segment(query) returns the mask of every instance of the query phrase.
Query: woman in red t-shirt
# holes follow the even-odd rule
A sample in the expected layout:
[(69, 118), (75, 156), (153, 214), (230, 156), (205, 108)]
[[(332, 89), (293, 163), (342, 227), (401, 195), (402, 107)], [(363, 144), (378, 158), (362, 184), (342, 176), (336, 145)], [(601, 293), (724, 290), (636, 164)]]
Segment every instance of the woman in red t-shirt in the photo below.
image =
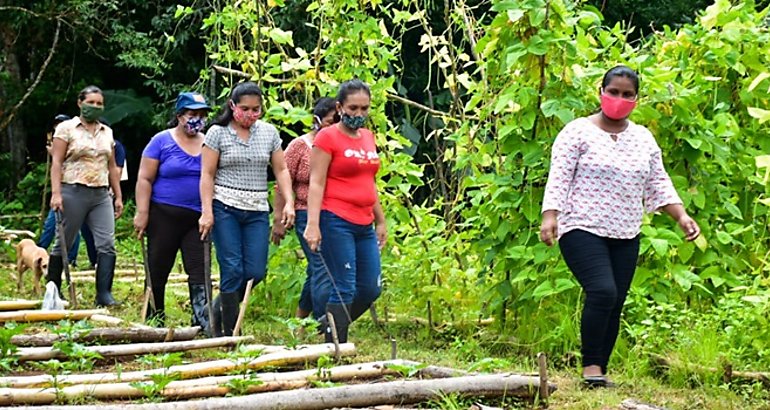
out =
[[(319, 132), (315, 139), (310, 162), (310, 185), (308, 199), (308, 219), (304, 237), (312, 251), (320, 253), (322, 261), (327, 267), (325, 274), (329, 276), (329, 295), (325, 311), (333, 316), (339, 343), (347, 342), (348, 326), (369, 308), (381, 293), (381, 275), (380, 252), (387, 239), (387, 231), (384, 214), (376, 190), (375, 177), (380, 165), (373, 133), (363, 127), (368, 115), (371, 102), (369, 86), (357, 79), (340, 84), (336, 105), (340, 118), (340, 122)], [(331, 328), (327, 326), (324, 330), (326, 342), (332, 342)], [(321, 245), (322, 235), (325, 239)]]

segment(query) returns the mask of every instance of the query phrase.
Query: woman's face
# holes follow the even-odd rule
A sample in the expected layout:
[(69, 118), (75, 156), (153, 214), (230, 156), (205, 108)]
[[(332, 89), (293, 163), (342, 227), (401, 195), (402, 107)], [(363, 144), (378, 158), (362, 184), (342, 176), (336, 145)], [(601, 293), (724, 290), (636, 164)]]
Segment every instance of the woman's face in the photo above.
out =
[(184, 111), (181, 115), (179, 115), (180, 119), (180, 123), (185, 123), (191, 119), (196, 118), (207, 119), (208, 111), (204, 109), (200, 109), (198, 110), (188, 110)]
[(260, 96), (254, 95), (243, 95), (238, 102), (234, 102), (234, 106), (241, 110), (245, 112), (250, 112), (260, 114), (262, 113), (262, 100)]
[(85, 99), (78, 101), (78, 107), (80, 107), (84, 104), (99, 107), (104, 107), (104, 98), (102, 94), (97, 92), (86, 94)]
[(635, 101), (637, 98), (637, 91), (636, 93), (634, 82), (629, 78), (621, 76), (615, 76), (610, 81), (602, 90), (602, 93), (613, 97), (620, 98), (630, 101)]
[(344, 102), (341, 105), (338, 101), (337, 103), (338, 112), (345, 113), (351, 116), (368, 116), (371, 102), (370, 97), (365, 91), (361, 90), (352, 94), (348, 95)]

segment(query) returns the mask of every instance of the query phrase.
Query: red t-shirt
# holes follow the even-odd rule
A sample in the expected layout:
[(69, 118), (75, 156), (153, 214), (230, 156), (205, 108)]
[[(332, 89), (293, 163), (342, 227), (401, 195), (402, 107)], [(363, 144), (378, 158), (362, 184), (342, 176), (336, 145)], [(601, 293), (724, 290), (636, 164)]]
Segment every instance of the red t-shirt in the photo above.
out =
[(313, 145), (331, 155), (331, 160), (327, 173), (327, 179), (321, 209), (329, 211), (343, 219), (354, 224), (363, 225), (371, 224), (374, 219), (373, 208), (377, 200), (377, 194), (375, 182), (375, 176), (379, 169), (380, 161), (376, 148), (374, 136), (372, 132), (366, 129), (359, 129), (360, 138), (352, 138), (342, 132), (335, 125), (322, 129), (316, 136)]

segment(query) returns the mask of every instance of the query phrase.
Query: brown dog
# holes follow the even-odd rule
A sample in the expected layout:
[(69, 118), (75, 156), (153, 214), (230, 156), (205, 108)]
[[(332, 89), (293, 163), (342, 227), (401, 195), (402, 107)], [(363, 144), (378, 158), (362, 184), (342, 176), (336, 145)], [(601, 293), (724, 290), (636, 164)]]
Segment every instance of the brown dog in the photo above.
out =
[(16, 246), (17, 268), (17, 287), (18, 291), (22, 291), (22, 276), (25, 271), (32, 269), (34, 273), (34, 286), (36, 294), (41, 294), (40, 280), (42, 276), (47, 275), (49, 262), (49, 256), (47, 252), (44, 248), (38, 247), (34, 241), (30, 239), (22, 239)]

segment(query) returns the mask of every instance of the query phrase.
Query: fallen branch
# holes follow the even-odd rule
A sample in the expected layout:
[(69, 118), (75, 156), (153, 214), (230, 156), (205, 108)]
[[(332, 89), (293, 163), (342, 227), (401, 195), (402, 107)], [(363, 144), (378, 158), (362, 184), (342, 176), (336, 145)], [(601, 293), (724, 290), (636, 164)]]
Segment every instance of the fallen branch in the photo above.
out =
[[(691, 369), (702, 372), (713, 373), (718, 373), (725, 372), (725, 370), (691, 363), (687, 363), (683, 361), (666, 357), (661, 355), (651, 354), (652, 360), (659, 366), (668, 368), (675, 367), (681, 367)], [(730, 370), (729, 375), (729, 379), (736, 379), (734, 378), (759, 381), (768, 386), (770, 386), (770, 372), (738, 371)], [(726, 380), (729, 382), (732, 380)]]
[[(113, 343), (120, 342), (142, 343), (143, 342), (161, 342), (165, 341), (171, 329), (165, 328), (96, 328), (90, 330), (86, 333), (73, 337), (72, 341), (82, 343), (105, 342)], [(68, 340), (68, 336), (49, 333), (40, 333), (36, 334), (30, 334), (16, 335), (11, 338), (11, 343), (20, 347), (29, 347), (52, 346), (56, 341)], [(201, 327), (188, 327), (173, 329), (172, 341), (181, 341), (192, 340), (199, 332)]]
[(0, 323), (7, 322), (44, 322), (57, 321), (66, 319), (73, 320), (77, 320), (86, 319), (94, 315), (108, 313), (107, 309), (93, 309), (89, 310), (52, 310), (48, 311), (28, 310), (24, 310), (5, 312), (0, 312)]
[[(288, 410), (299, 409), (325, 409), (339, 407), (358, 407), (387, 404), (406, 404), (423, 402), (437, 399), (448, 394), (455, 394), (465, 397), (506, 397), (513, 396), (529, 398), (534, 396), (539, 388), (539, 379), (530, 377), (505, 374), (503, 375), (484, 375), (432, 380), (402, 381), (353, 385), (320, 389), (307, 389), (264, 393), (238, 397), (209, 399), (196, 401), (169, 403), (152, 403), (136, 405), (116, 404), (91, 405), (77, 407), (83, 410), (161, 410), (184, 409), (191, 410), (214, 409), (243, 410), (278, 409)], [(556, 391), (556, 385), (549, 385), (549, 391)], [(52, 409), (55, 407), (43, 407), (37, 409)]]
[[(335, 367), (320, 372), (316, 369), (281, 373), (266, 373), (257, 375), (253, 378), (254, 382), (245, 391), (250, 394), (263, 392), (294, 389), (312, 386), (312, 382), (321, 380), (334, 382), (377, 378), (386, 375), (396, 375), (397, 373), (386, 366), (390, 363), (403, 365), (411, 362), (397, 361), (393, 362), (377, 362)], [(112, 383), (97, 385), (80, 385), (64, 387), (57, 392), (54, 388), (41, 389), (35, 388), (16, 389), (10, 388), (0, 389), (0, 405), (21, 404), (50, 404), (55, 402), (57, 398), (72, 399), (122, 400), (136, 399), (145, 397), (144, 392), (128, 383)], [(243, 375), (231, 375), (170, 382), (160, 394), (164, 398), (177, 400), (210, 397), (224, 396), (231, 392), (228, 383), (233, 380), (243, 379)]]
[[(237, 363), (227, 359), (172, 366), (167, 369), (156, 369), (141, 371), (124, 372), (120, 374), (108, 373), (83, 374), (59, 376), (55, 380), (51, 375), (17, 376), (0, 377), (0, 385), (14, 388), (51, 386), (55, 382), (60, 386), (82, 384), (98, 384), (124, 382), (145, 381), (150, 380), (152, 375), (165, 373), (167, 374), (178, 373), (181, 379), (189, 379), (207, 376), (221, 375), (235, 371), (248, 369), (255, 370), (270, 367), (285, 366), (317, 361), (320, 356), (333, 356), (335, 347), (331, 344), (314, 345), (302, 350), (281, 351), (263, 355), (247, 363)], [(341, 345), (343, 355), (348, 356), (355, 355), (355, 346), (349, 343)]]
[[(143, 343), (108, 345), (87, 346), (82, 349), (92, 352), (97, 353), (103, 358), (140, 355), (145, 354), (155, 354), (234, 346), (254, 339), (250, 336), (238, 337), (231, 336), (208, 339), (153, 343)], [(41, 361), (67, 358), (66, 354), (53, 347), (29, 347), (18, 349), (16, 356), (19, 361)]]

